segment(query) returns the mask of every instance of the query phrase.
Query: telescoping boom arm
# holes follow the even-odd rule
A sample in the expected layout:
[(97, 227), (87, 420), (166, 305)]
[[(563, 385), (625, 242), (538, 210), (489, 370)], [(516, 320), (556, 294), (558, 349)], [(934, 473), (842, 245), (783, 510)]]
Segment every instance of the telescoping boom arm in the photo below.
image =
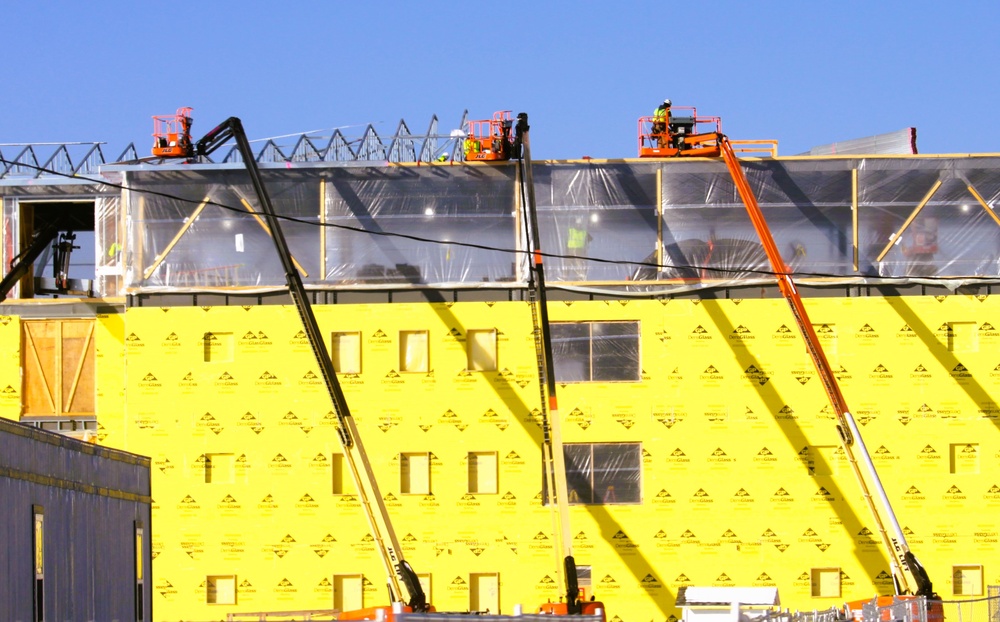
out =
[(429, 606), (416, 574), (407, 562), (402, 558), (400, 545), (389, 520), (388, 513), (329, 354), (326, 349), (310, 302), (262, 179), (240, 119), (230, 117), (199, 140), (194, 148), (197, 156), (206, 156), (232, 138), (235, 142), (243, 160), (283, 267), (289, 291), (304, 327), (310, 345), (325, 382), (339, 425), (338, 432), (346, 462), (359, 494), (359, 498), (386, 572), (392, 601), (404, 603), (415, 612), (427, 612)]
[[(896, 593), (937, 598), (927, 573), (910, 550), (875, 468), (827, 358), (821, 346), (801, 298), (791, 277), (790, 270), (783, 260), (740, 163), (728, 138), (719, 134), (721, 154), (763, 246), (781, 292), (790, 307), (796, 323), (837, 418), (838, 430), (845, 455), (860, 486), (863, 496), (890, 557)], [(875, 489), (892, 529), (891, 534), (887, 531), (870, 489)], [(855, 448), (864, 462), (871, 485), (867, 482), (855, 456)]]
[(565, 591), (563, 603), (549, 603), (542, 606), (542, 613), (561, 615), (600, 615), (602, 620), (606, 619), (603, 603), (595, 601), (583, 602), (580, 598), (576, 564), (571, 545), (567, 479), (557, 395), (552, 344), (548, 314), (545, 275), (531, 168), (528, 114), (520, 113), (517, 117), (513, 150), (519, 164), (520, 198), (524, 213), (530, 259), (531, 281), (528, 292), (532, 310), (540, 389), (543, 438), (542, 447), (545, 482), (549, 495), (549, 503), (553, 510), (553, 522), (556, 543), (555, 550), (561, 562)]

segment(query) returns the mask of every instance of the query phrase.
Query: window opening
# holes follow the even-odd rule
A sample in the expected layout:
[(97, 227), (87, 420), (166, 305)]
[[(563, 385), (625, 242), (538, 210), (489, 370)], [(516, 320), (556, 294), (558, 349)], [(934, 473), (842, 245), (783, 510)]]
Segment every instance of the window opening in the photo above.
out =
[(473, 612), (481, 612), (493, 614), (499, 614), (499, 573), (472, 573), (470, 577), (469, 604), (469, 610)]
[(592, 574), (592, 567), (589, 565), (576, 565), (577, 583), (579, 590), (579, 597), (581, 601), (588, 601), (593, 597)]
[(232, 483), (234, 480), (234, 454), (230, 453), (208, 453), (205, 457), (205, 483)]
[(32, 508), (33, 512), (33, 586), (34, 622), (44, 622), (44, 565), (44, 508), (35, 504)]
[(96, 429), (95, 335), (95, 319), (66, 319), (62, 320), (26, 320), (22, 322), (22, 416), (25, 423), (41, 422), (44, 428), (66, 431), (61, 422), (53, 427), (52, 421), (62, 422), (68, 418), (79, 420), (95, 420), (90, 429)]
[[(61, 296), (90, 297), (95, 296), (96, 262), (99, 253), (95, 247), (95, 201), (18, 201), (18, 245), (15, 256), (6, 257), (5, 265), (12, 269), (10, 274), (17, 280), (8, 284), (12, 288), (17, 285), (17, 298), (55, 298)], [(113, 283), (108, 295), (117, 295), (117, 283)], [(11, 292), (5, 290), (4, 297)]]
[(953, 578), (953, 593), (957, 596), (983, 596), (983, 565), (955, 565), (952, 572)]
[(814, 597), (841, 597), (841, 575), (840, 568), (813, 568), (810, 573), (811, 581), (811, 595)]
[(497, 470), (497, 452), (468, 452), (468, 492), (474, 494), (494, 494), (498, 493)]
[(334, 609), (341, 612), (358, 610), (363, 608), (363, 576), (359, 574), (353, 575), (334, 575)]
[(428, 452), (400, 454), (401, 490), (402, 494), (430, 494), (430, 461)]
[(980, 471), (980, 447), (978, 443), (959, 443), (955, 444), (950, 444), (950, 474), (978, 474)]
[(498, 370), (497, 351), (497, 329), (487, 330), (468, 330), (467, 335), (467, 371), (494, 371)]
[(361, 374), (361, 332), (333, 332), (331, 336), (331, 357), (334, 368), (337, 373), (348, 374)]
[(206, 604), (213, 604), (236, 605), (236, 575), (217, 575), (206, 577)]
[(347, 491), (351, 489), (348, 483), (348, 474), (345, 468), (345, 455), (337, 453), (332, 455), (331, 459), (332, 481), (332, 494), (338, 495), (349, 494)]
[(617, 382), (621, 381), (636, 382), (640, 381), (640, 323), (636, 321), (618, 322), (593, 322), (551, 323), (551, 332), (556, 381), (561, 382)]
[(142, 522), (136, 521), (134, 528), (135, 560), (135, 618), (137, 622), (144, 622), (144, 566), (143, 561), (144, 535), (144, 531)]
[(429, 372), (429, 344), (427, 331), (400, 331), (400, 356), (399, 365), (400, 371), (409, 372)]
[[(563, 445), (565, 461), (569, 503), (588, 505), (628, 504), (641, 503), (641, 445), (637, 443), (574, 443)], [(543, 473), (543, 492), (546, 503), (550, 502), (545, 478)]]

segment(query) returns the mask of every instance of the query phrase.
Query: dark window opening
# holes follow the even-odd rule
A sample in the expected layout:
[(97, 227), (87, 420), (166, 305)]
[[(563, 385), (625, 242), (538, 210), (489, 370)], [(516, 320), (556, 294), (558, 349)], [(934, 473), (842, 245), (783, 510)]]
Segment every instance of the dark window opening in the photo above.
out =
[[(563, 445), (566, 468), (568, 499), (569, 504), (597, 505), (641, 503), (641, 445), (637, 443), (576, 443)], [(547, 483), (543, 473), (543, 496), (546, 503), (550, 502)]]
[(90, 297), (94, 295), (96, 274), (95, 223), (95, 201), (20, 201), (19, 206), (16, 256), (7, 258), (4, 274), (17, 279), (4, 285), (7, 290), (19, 285), (19, 298), (46, 298), (63, 296)]
[(592, 322), (552, 323), (551, 331), (556, 382), (618, 382), (625, 381), (636, 382), (640, 380), (640, 327), (637, 321), (618, 322)]

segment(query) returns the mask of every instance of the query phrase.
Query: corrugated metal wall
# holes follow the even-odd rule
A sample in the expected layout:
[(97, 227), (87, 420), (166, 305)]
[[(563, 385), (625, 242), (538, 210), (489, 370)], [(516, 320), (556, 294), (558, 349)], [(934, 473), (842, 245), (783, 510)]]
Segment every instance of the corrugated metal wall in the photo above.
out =
[(41, 506), (44, 517), (44, 574), (43, 587), (45, 620), (136, 620), (136, 551), (135, 526), (140, 523), (144, 532), (142, 558), (146, 570), (143, 610), (147, 620), (151, 619), (150, 535), (150, 479), (148, 458), (104, 448), (0, 419), (0, 541), (0, 565), (5, 575), (0, 584), (0, 620), (34, 620), (33, 574), (34, 558), (33, 508)]

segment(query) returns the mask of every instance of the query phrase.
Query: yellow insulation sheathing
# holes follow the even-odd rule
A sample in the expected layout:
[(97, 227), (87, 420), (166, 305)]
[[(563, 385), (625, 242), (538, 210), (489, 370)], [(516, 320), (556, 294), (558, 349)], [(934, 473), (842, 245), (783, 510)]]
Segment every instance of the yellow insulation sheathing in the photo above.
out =
[[(592, 569), (591, 593), (606, 603), (609, 620), (663, 620), (680, 614), (672, 605), (681, 586), (778, 586), (783, 607), (813, 610), (892, 591), (887, 557), (840, 448), (834, 419), (786, 304), (782, 299), (747, 300), (593, 301), (550, 304), (551, 321), (638, 321), (640, 328), (640, 382), (559, 384), (558, 391), (565, 443), (641, 443), (642, 502), (570, 507), (572, 542), (577, 564)], [(103, 443), (153, 457), (154, 612), (157, 619), (217, 619), (232, 611), (302, 610), (334, 607), (334, 585), (354, 585), (349, 576), (361, 575), (363, 606), (387, 603), (383, 571), (349, 478), (334, 479), (340, 452), (335, 417), (294, 308), (285, 306), (132, 308), (122, 316), (101, 317), (97, 336), (100, 420)], [(388, 304), (320, 306), (315, 309), (323, 333), (358, 333), (361, 372), (339, 375), (407, 559), (428, 584), (430, 601), (440, 610), (458, 611), (493, 601), (504, 614), (560, 597), (550, 511), (541, 504), (542, 484), (538, 387), (530, 308), (523, 302)], [(983, 564), (984, 583), (998, 583), (996, 529), (990, 517), (1000, 508), (997, 388), (1000, 383), (1000, 298), (950, 297), (808, 299), (806, 305), (911, 545), (942, 595), (951, 595), (953, 565)], [(468, 372), (467, 332), (497, 329), (497, 370)], [(496, 494), (469, 493), (469, 452), (496, 453)], [(405, 493), (402, 453), (429, 461), (429, 492)], [(427, 331), (428, 371), (405, 371), (420, 359), (401, 350), (401, 331)], [(17, 347), (17, 318), (0, 325), (4, 352)], [(839, 576), (839, 593), (816, 598), (818, 576)], [(229, 595), (211, 588), (219, 579), (235, 582), (235, 603), (210, 604)], [(0, 362), (0, 385), (19, 390), (10, 359)], [(0, 394), (3, 415), (16, 419), (16, 407)], [(337, 603), (358, 603), (360, 594), (339, 594)]]

